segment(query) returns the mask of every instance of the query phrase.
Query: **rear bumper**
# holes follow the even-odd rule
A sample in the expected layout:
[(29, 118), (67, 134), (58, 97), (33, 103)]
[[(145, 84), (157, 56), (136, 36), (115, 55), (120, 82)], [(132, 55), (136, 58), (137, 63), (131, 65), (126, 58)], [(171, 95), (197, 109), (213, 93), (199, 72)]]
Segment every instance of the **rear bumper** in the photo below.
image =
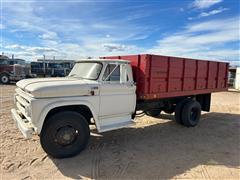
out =
[(18, 111), (15, 109), (11, 109), (11, 111), (13, 119), (14, 120), (17, 127), (21, 132), (25, 138), (31, 138), (33, 133), (34, 133), (34, 129), (30, 122), (28, 120), (24, 119), (20, 116)]

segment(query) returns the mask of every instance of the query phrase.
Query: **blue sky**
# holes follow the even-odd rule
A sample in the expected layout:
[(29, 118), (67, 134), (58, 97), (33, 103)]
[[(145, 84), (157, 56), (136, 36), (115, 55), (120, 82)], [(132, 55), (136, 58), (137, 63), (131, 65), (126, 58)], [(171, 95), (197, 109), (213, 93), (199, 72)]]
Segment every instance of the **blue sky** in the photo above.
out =
[(90, 1), (70, 0), (46, 1), (20, 0), (16, 1), (10, 0), (1, 0), (1, 51), (10, 54), (14, 53), (15, 57), (24, 58), (28, 60), (34, 60), (40, 57), (44, 54), (51, 59), (54, 55), (56, 58), (73, 59), (78, 59), (82, 57), (90, 56), (117, 55), (147, 53), (207, 59), (231, 61), (232, 64), (239, 64), (239, 47), (240, 43), (239, 38), (239, 20), (239, 0), (182, 0), (136, 1)]

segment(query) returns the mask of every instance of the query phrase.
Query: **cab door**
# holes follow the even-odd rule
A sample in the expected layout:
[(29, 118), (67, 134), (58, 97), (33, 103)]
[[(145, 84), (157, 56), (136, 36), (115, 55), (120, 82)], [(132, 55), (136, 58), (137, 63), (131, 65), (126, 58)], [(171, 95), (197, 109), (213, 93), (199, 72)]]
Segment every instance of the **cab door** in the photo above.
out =
[(131, 83), (129, 77), (129, 72), (126, 64), (111, 64), (111, 63), (106, 66), (105, 71), (103, 75), (102, 80), (100, 87), (100, 108), (99, 117), (101, 126), (107, 126), (112, 125), (112, 128), (117, 127), (119, 123), (123, 125), (124, 123), (131, 121), (131, 115), (135, 112), (136, 97), (135, 90), (136, 92), (136, 87), (132, 81)]

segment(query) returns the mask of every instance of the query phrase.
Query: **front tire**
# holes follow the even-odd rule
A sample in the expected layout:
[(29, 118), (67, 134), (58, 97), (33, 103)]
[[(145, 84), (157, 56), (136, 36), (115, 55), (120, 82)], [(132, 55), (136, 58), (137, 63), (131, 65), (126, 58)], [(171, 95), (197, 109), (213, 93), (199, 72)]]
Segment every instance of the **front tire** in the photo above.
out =
[(8, 84), (10, 81), (9, 76), (7, 74), (4, 74), (0, 75), (0, 82), (3, 84)]
[(64, 111), (55, 114), (48, 118), (44, 125), (40, 135), (40, 139), (41, 145), (45, 152), (51, 156), (57, 158), (63, 158), (70, 157), (74, 156), (78, 154), (85, 148), (88, 143), (90, 135), (90, 130), (86, 119), (80, 114), (76, 112), (70, 111)]

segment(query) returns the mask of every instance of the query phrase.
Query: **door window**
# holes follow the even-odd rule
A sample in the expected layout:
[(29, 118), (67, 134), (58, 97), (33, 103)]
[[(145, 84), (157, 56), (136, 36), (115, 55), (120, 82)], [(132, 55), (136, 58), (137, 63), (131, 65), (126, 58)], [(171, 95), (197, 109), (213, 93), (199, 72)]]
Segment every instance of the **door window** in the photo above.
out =
[(119, 82), (120, 82), (120, 65), (112, 64), (108, 64), (105, 70), (103, 77), (103, 81)]

